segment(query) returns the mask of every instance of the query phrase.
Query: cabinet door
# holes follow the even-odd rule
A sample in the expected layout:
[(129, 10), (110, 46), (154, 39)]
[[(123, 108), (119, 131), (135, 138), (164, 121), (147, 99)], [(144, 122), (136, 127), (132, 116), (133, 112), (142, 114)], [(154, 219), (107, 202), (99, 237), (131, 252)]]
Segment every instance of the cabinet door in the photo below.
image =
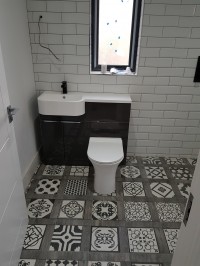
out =
[(46, 164), (63, 164), (64, 162), (64, 149), (63, 128), (63, 124), (59, 121), (55, 121), (41, 120), (40, 125), (41, 125), (41, 129), (42, 151), (42, 162)]

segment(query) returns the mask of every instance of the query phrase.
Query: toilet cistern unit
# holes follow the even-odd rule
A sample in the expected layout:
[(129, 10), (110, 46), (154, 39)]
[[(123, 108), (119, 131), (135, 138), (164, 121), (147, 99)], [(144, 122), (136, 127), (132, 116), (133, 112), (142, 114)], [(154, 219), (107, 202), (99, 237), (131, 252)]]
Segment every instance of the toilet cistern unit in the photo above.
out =
[(108, 138), (94, 137), (90, 137), (89, 142), (87, 154), (89, 159), (93, 165), (95, 174), (94, 179), (94, 189), (97, 193), (102, 194), (110, 194), (116, 191), (116, 173), (119, 163), (123, 160), (124, 156), (123, 146), (121, 138)]

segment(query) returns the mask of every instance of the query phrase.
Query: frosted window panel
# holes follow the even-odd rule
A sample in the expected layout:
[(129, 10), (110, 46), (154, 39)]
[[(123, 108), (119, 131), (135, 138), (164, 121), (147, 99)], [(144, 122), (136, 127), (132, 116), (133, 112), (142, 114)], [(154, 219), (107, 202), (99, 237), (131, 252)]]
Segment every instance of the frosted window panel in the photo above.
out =
[(129, 58), (130, 44), (131, 34), (132, 20), (133, 4), (134, 0), (100, 0), (99, 3), (99, 56), (98, 60), (100, 65), (129, 65)]

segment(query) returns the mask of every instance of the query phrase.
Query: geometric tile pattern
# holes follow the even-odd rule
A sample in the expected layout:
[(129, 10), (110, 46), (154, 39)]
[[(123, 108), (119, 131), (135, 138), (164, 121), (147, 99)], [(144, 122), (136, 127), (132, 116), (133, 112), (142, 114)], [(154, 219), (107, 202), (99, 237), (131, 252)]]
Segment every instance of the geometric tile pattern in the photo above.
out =
[(121, 173), (121, 175), (127, 178), (136, 178), (141, 177), (140, 175), (140, 171), (137, 167), (133, 166), (127, 166), (123, 167), (120, 169)]
[(189, 196), (191, 184), (189, 183), (179, 183), (178, 186), (179, 189), (181, 194), (183, 195), (181, 196), (183, 196), (187, 199)]
[(36, 188), (35, 191), (36, 194), (56, 194), (60, 185), (60, 180), (56, 179), (51, 180), (49, 179), (41, 179), (38, 183)]
[(70, 176), (82, 176), (87, 177), (89, 173), (89, 167), (87, 166), (73, 166), (71, 167)]
[(192, 175), (190, 169), (185, 167), (179, 167), (174, 166), (170, 167), (170, 170), (173, 177), (177, 179), (190, 180), (191, 180), (193, 176)]
[(165, 158), (166, 163), (172, 165), (185, 165), (185, 163), (183, 159), (184, 158), (170, 157), (169, 158)]
[(161, 165), (162, 163), (159, 157), (145, 156), (147, 157), (142, 157), (143, 164), (146, 165), (150, 164), (155, 165)]
[(147, 173), (147, 178), (156, 179), (167, 179), (167, 176), (163, 167), (151, 166), (147, 166), (149, 167), (145, 167), (146, 175)]
[(154, 230), (153, 228), (128, 228), (129, 245), (130, 251), (130, 252), (147, 253), (159, 253), (158, 245), (157, 242)]
[(45, 266), (78, 266), (78, 261), (72, 260), (74, 261), (68, 260), (52, 260), (50, 259), (46, 261)]
[(196, 166), (197, 160), (196, 158), (191, 158), (187, 160), (189, 161), (189, 162), (192, 166)]
[(135, 196), (133, 197), (140, 196), (145, 196), (145, 194), (142, 182), (123, 182), (123, 192), (124, 196)]
[(49, 217), (49, 213), (50, 214), (53, 207), (53, 200), (45, 199), (34, 199), (36, 200), (31, 200), (31, 201), (28, 206), (28, 216), (31, 218), (40, 218)]
[(82, 226), (76, 226), (56, 225), (54, 228), (54, 230), (52, 238), (50, 245), (50, 251), (80, 251), (82, 235)]
[(64, 172), (65, 168), (65, 166), (53, 165), (46, 165), (45, 169), (44, 170), (42, 175), (55, 176), (62, 176)]
[(64, 200), (62, 203), (62, 205), (60, 211), (59, 218), (64, 218), (79, 219), (83, 219), (84, 207), (85, 203), (84, 201), (68, 200)]
[(151, 221), (151, 217), (149, 208), (148, 203), (144, 202), (124, 202), (125, 213), (125, 217), (126, 221)]
[(164, 232), (167, 242), (170, 253), (174, 253), (174, 249), (175, 250), (178, 239), (178, 237), (179, 229), (164, 229)]
[(183, 214), (181, 210), (180, 205), (177, 203), (164, 203), (158, 202), (160, 203), (156, 203), (156, 208), (158, 212), (159, 218), (162, 222), (182, 222), (183, 218)]
[(36, 260), (34, 259), (23, 259), (19, 261), (18, 266), (35, 266)]
[(24, 242), (23, 248), (26, 249), (40, 249), (40, 247), (44, 233), (46, 226), (47, 225), (28, 225), (25, 237)]
[(66, 185), (67, 184), (65, 188), (64, 194), (69, 195), (86, 195), (87, 193), (87, 182), (89, 181), (85, 180), (67, 180), (67, 181)]
[(102, 251), (117, 252), (119, 251), (118, 238), (118, 229), (113, 227), (112, 228), (106, 227), (92, 227), (91, 247), (91, 251)]
[(135, 156), (127, 156), (126, 159), (126, 165), (138, 164), (137, 163), (137, 158), (136, 160)]
[(171, 198), (175, 196), (175, 195), (170, 184), (166, 183), (165, 183), (154, 182), (150, 184), (151, 189), (152, 193), (155, 197), (162, 198)]
[(119, 266), (122, 264), (119, 262), (115, 262), (101, 261), (89, 261), (88, 264), (88, 266)]
[(92, 212), (92, 216), (93, 220), (117, 220), (118, 216), (117, 215), (117, 203), (113, 201), (94, 201), (93, 203)]
[(143, 264), (145, 263), (140, 264), (136, 263), (137, 264), (133, 263), (132, 262), (131, 266), (163, 266), (160, 264), (145, 264), (147, 263)]

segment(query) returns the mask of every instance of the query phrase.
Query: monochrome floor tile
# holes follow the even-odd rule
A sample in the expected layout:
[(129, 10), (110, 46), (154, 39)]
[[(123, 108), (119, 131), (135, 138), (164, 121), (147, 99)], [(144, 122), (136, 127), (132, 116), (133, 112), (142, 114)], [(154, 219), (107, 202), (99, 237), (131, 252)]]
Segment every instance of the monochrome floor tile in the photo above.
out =
[(114, 227), (111, 228), (107, 227), (92, 227), (91, 247), (91, 251), (102, 251), (113, 252), (117, 252), (119, 251), (118, 236), (118, 229)]
[(144, 188), (142, 182), (123, 182), (123, 192), (124, 196), (145, 196), (145, 193)]
[(72, 166), (70, 172), (70, 176), (82, 176), (87, 177), (89, 174), (89, 166)]
[(197, 160), (197, 158), (190, 158), (188, 159), (189, 163), (193, 166), (196, 166)]
[(54, 228), (54, 230), (49, 250), (52, 251), (80, 251), (82, 236), (82, 226), (76, 226), (78, 225), (73, 226), (69, 225), (68, 226), (64, 225), (56, 225)]
[(154, 196), (158, 198), (173, 198), (175, 195), (172, 189), (172, 186), (170, 184), (166, 183), (165, 183), (154, 182), (150, 184), (151, 191)]
[(78, 266), (78, 261), (74, 260), (54, 260), (48, 259), (50, 260), (46, 260), (45, 265), (46, 266)]
[(128, 165), (137, 164), (137, 160), (135, 156), (127, 156), (126, 159), (126, 165)]
[(177, 203), (164, 203), (158, 202), (160, 203), (156, 203), (156, 209), (157, 209), (160, 221), (165, 222), (182, 222), (183, 218), (183, 212), (182, 212), (179, 204)]
[(54, 200), (44, 199), (32, 199), (28, 206), (28, 216), (31, 218), (40, 218), (49, 217), (53, 207)]
[(122, 176), (128, 178), (136, 178), (141, 177), (140, 172), (140, 171), (137, 167), (133, 166), (124, 166), (126, 167), (122, 167), (120, 170)]
[(147, 177), (147, 178), (156, 179), (168, 179), (165, 171), (163, 167), (153, 166), (146, 166), (145, 169)]
[(42, 175), (55, 176), (62, 176), (64, 172), (65, 168), (65, 166), (53, 165), (46, 165), (45, 169), (44, 170)]
[(193, 176), (191, 173), (190, 169), (186, 167), (181, 167), (171, 166), (170, 169), (172, 176), (177, 179), (187, 180), (191, 180)]
[(164, 232), (168, 246), (170, 253), (174, 253), (178, 239), (178, 237), (179, 229), (164, 229)]
[(79, 219), (83, 219), (84, 209), (85, 202), (84, 201), (74, 200), (64, 200), (62, 203), (60, 211), (59, 218), (64, 218)]
[(36, 260), (34, 259), (21, 259), (18, 264), (18, 266), (35, 266)]
[(125, 217), (126, 221), (151, 221), (151, 216), (148, 204), (147, 202), (131, 202), (127, 201), (129, 202), (124, 202), (125, 213)]
[(179, 189), (181, 194), (183, 195), (181, 196), (183, 196), (187, 199), (189, 196), (191, 184), (185, 183), (179, 183), (178, 186)]
[(172, 165), (185, 165), (185, 163), (183, 159), (184, 158), (171, 157), (167, 157), (169, 158), (165, 158), (166, 163)]
[(152, 164), (155, 165), (161, 165), (162, 163), (159, 157), (145, 156), (147, 157), (142, 157), (142, 161), (144, 165)]
[(56, 179), (51, 180), (49, 179), (41, 179), (38, 183), (36, 188), (35, 191), (36, 194), (56, 194), (58, 191), (60, 184), (60, 180)]
[(64, 194), (69, 195), (86, 195), (87, 193), (87, 185), (88, 181), (86, 180), (67, 180), (66, 186), (65, 189)]
[(153, 228), (128, 228), (128, 232), (129, 244), (130, 252), (147, 253), (159, 253), (158, 245), (157, 242), (154, 230)]
[(120, 262), (116, 262), (106, 261), (89, 261), (88, 264), (88, 266), (119, 266), (122, 264)]
[(35, 250), (36, 249), (40, 249), (40, 247), (44, 234), (46, 226), (44, 225), (28, 225), (27, 228), (25, 237), (24, 242), (23, 248), (26, 249), (31, 249)]
[(116, 220), (118, 219), (117, 204), (115, 201), (95, 201), (93, 202), (92, 213), (92, 219), (95, 220)]

